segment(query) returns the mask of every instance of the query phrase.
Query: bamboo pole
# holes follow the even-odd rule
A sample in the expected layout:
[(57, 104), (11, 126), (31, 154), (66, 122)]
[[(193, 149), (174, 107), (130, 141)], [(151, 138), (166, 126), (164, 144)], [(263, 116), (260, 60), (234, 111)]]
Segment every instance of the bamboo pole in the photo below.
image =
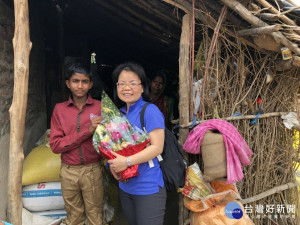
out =
[(281, 192), (288, 189), (294, 188), (300, 185), (299, 184), (297, 181), (295, 183), (291, 182), (280, 186), (275, 187), (267, 191), (261, 193), (255, 196), (245, 199), (240, 200), (240, 201), (242, 204), (246, 204), (257, 201), (258, 200), (262, 199), (266, 197), (274, 194), (277, 193)]
[(28, 1), (26, 0), (14, 0), (15, 24), (15, 31), (13, 40), (14, 56), (14, 87), (12, 104), (9, 110), (10, 116), (10, 142), (9, 161), (8, 190), (8, 208), (7, 213), (8, 221), (15, 225), (22, 225), (22, 203), (21, 199), (22, 187), (22, 172), (24, 157), (24, 148), (23, 144), (24, 140), (25, 123), (26, 115), (28, 92), (29, 66), (29, 57), (32, 45), (30, 38), (29, 24)]
[[(189, 120), (189, 106), (190, 100), (189, 96), (189, 91), (191, 87), (190, 82), (190, 51), (191, 29), (191, 25), (190, 23), (191, 19), (191, 15), (187, 14), (183, 17), (182, 26), (182, 30), (180, 42), (179, 63), (179, 119), (180, 123), (187, 123)], [(179, 224), (183, 224), (186, 217), (188, 217), (188, 212), (184, 205), (183, 201), (183, 197), (184, 196), (180, 195), (179, 206), (179, 214), (178, 216)], [(188, 135), (189, 131), (180, 129), (179, 134), (179, 143), (182, 145), (185, 141)]]
[[(249, 119), (253, 119), (257, 117), (257, 115), (241, 115), (243, 116), (230, 117), (220, 118), (220, 120), (230, 121), (243, 120)], [(290, 112), (271, 112), (273, 113), (268, 113), (262, 114), (257, 118), (263, 118), (278, 117), (284, 115), (285, 115)], [(181, 124), (180, 122), (180, 127), (183, 128), (184, 128), (188, 127), (192, 125), (192, 122), (187, 122), (189, 123)], [(196, 121), (196, 124), (199, 124), (204, 122), (208, 120), (199, 120), (201, 121)], [(172, 123), (174, 124), (178, 123), (178, 120), (173, 120)]]

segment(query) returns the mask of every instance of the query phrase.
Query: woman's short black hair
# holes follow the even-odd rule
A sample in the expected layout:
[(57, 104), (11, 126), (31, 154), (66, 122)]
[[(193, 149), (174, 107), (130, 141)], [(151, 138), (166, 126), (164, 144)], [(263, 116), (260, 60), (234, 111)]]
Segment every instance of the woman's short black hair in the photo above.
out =
[(112, 74), (112, 78), (114, 85), (115, 83), (114, 90), (114, 100), (117, 106), (119, 107), (122, 105), (122, 101), (118, 98), (117, 92), (117, 88), (116, 84), (118, 81), (119, 76), (123, 70), (133, 72), (140, 78), (142, 86), (143, 86), (143, 91), (142, 96), (145, 101), (149, 101), (149, 85), (147, 77), (145, 72), (143, 68), (140, 64), (133, 62), (126, 62), (121, 64), (120, 64), (113, 70)]
[(75, 63), (75, 64), (70, 65), (67, 70), (66, 73), (66, 80), (70, 80), (71, 76), (75, 74), (76, 73), (80, 73), (85, 75), (89, 77), (92, 82), (92, 77), (89, 71), (83, 64), (79, 63)]

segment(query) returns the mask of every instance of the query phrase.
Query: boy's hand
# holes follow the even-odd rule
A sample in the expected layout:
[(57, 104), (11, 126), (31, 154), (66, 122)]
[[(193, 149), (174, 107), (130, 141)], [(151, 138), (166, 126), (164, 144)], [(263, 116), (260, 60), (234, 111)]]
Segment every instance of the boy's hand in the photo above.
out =
[(101, 123), (103, 119), (102, 116), (99, 116), (91, 120), (91, 122), (89, 126), (89, 128), (88, 128), (90, 133), (93, 134), (97, 126), (97, 125)]

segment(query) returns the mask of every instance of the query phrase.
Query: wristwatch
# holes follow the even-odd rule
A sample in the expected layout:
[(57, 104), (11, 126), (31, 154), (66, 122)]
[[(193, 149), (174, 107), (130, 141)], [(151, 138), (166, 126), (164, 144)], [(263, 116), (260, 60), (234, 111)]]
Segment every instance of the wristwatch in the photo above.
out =
[(129, 166), (127, 167), (131, 166), (131, 162), (130, 157), (126, 157), (127, 166)]

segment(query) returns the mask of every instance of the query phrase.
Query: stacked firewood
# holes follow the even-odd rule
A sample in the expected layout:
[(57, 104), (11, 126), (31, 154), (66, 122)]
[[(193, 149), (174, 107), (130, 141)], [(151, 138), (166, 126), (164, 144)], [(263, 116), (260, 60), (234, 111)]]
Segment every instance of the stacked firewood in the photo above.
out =
[(240, 2), (235, 0), (221, 0), (224, 4), (245, 20), (251, 25), (251, 29), (242, 29), (237, 31), (238, 36), (251, 40), (261, 51), (269, 51), (281, 54), (281, 52), (287, 49), (291, 51), (292, 57), (284, 58), (284, 55), (282, 60), (278, 60), (276, 64), (277, 71), (281, 71), (300, 66), (300, 49), (298, 45), (300, 42), (300, 28), (297, 24), (297, 12), (300, 16), (299, 6), (292, 0), (287, 1), (283, 0), (274, 1), (260, 0), (251, 1), (244, 5)]

